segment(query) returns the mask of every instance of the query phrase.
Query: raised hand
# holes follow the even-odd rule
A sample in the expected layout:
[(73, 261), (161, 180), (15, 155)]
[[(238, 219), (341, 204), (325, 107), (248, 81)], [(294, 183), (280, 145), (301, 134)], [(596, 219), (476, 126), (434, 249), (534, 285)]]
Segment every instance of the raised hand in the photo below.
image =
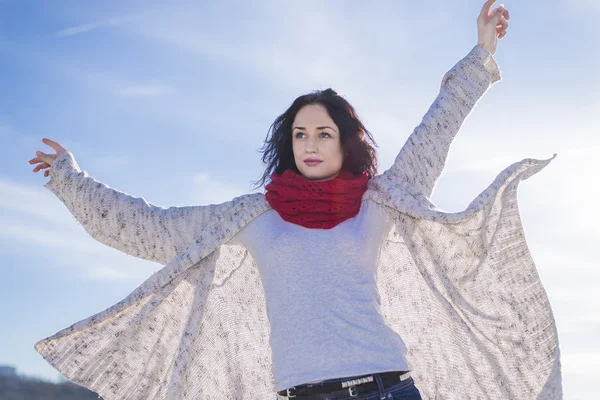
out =
[[(43, 137), (42, 142), (46, 144), (56, 151), (56, 154), (47, 154), (40, 151), (36, 151), (37, 156), (29, 161), (30, 164), (41, 163), (33, 169), (35, 173), (43, 169), (49, 168), (53, 163), (56, 158), (67, 151), (64, 147), (62, 147), (59, 143)], [(47, 169), (43, 175), (47, 177), (49, 174), (49, 169)]]
[(477, 20), (478, 34), (478, 44), (482, 45), (488, 49), (492, 55), (496, 53), (497, 41), (505, 36), (508, 25), (507, 21), (510, 17), (508, 12), (502, 4), (491, 12), (490, 11), (492, 6), (496, 0), (487, 0), (484, 4)]

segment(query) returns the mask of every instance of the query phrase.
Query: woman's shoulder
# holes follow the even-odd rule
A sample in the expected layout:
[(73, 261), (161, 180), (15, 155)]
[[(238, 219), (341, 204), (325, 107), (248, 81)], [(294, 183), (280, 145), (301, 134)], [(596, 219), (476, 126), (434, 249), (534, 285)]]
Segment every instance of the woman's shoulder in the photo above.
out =
[(383, 222), (384, 224), (391, 225), (393, 222), (393, 220), (390, 208), (375, 201), (369, 198), (362, 199), (361, 209), (364, 207), (365, 212), (369, 213), (372, 216), (377, 218), (377, 220)]

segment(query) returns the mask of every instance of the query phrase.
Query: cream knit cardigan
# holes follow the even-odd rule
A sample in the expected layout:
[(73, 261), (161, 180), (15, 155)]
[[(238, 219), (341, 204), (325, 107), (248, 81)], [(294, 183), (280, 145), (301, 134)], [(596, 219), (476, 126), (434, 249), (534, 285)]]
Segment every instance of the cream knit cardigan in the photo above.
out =
[[(428, 200), (444, 166), (450, 144), (476, 103), (501, 76), (494, 58), (483, 46), (477, 45), (443, 76), (439, 95), (398, 154), (391, 168), (369, 180), (365, 198), (385, 206), (395, 223), (383, 247), (378, 268), (377, 282), (381, 297), (381, 310), (388, 324), (399, 333), (409, 348), (408, 356), (414, 367), (413, 377), (425, 399), (499, 399), (562, 399), (561, 366), (556, 326), (551, 307), (526, 242), (518, 208), (517, 189), (520, 182), (543, 169), (556, 155), (548, 160), (525, 159), (509, 166), (461, 212), (450, 213), (439, 210)], [(263, 193), (246, 194), (220, 204), (163, 208), (105, 185), (81, 170), (70, 151), (57, 158), (50, 169), (50, 181), (45, 184), (63, 203), (92, 237), (127, 254), (164, 265), (122, 301), (35, 344), (35, 349), (65, 377), (98, 393), (106, 400), (189, 399), (275, 399), (271, 371), (270, 329), (259, 270), (245, 246), (227, 243), (245, 225), (270, 208)]]

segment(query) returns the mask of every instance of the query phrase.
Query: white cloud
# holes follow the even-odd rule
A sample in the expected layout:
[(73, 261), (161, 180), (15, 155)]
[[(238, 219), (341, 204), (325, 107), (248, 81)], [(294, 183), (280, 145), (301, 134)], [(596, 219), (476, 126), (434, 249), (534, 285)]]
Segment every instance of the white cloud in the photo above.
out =
[(107, 26), (106, 22), (100, 22), (94, 23), (84, 24), (67, 28), (57, 32), (56, 35), (58, 37), (66, 36), (70, 36), (90, 31), (105, 26)]
[(107, 27), (118, 26), (130, 22), (134, 21), (142, 17), (142, 15), (129, 15), (131, 16), (126, 16), (114, 18), (111, 18), (100, 21), (77, 25), (67, 28), (65, 28), (55, 33), (55, 37), (65, 37), (72, 36)]
[(0, 236), (3, 244), (1, 252), (19, 254), (29, 253), (40, 254), (52, 261), (47, 267), (55, 266), (71, 269), (73, 274), (78, 274), (85, 279), (118, 280), (132, 282), (140, 282), (150, 275), (151, 264), (155, 269), (157, 264), (129, 256), (124, 259), (122, 253), (96, 241), (90, 236), (54, 194), (45, 188), (32, 188), (3, 179), (0, 183), (0, 215)]
[(600, 369), (600, 352), (591, 352), (586, 354), (576, 353), (571, 353), (561, 354), (561, 361), (564, 371), (568, 371), (569, 374), (575, 374), (590, 377), (598, 378)]
[[(15, 215), (19, 214), (25, 218), (34, 219), (50, 223), (55, 226), (65, 229), (70, 224), (64, 220), (64, 216), (60, 216), (62, 204), (60, 202), (52, 204), (46, 202), (47, 198), (43, 201), (39, 199), (45, 197), (44, 193), (48, 190), (42, 187), (38, 188), (32, 188), (31, 185), (25, 185), (6, 179), (0, 178), (0, 193), (3, 193), (0, 197), (0, 211), (7, 211), (7, 215)], [(14, 231), (17, 235), (20, 230), (14, 227)], [(50, 179), (45, 177), (43, 182), (44, 184)], [(36, 174), (42, 174), (42, 171)], [(6, 229), (2, 230), (6, 233)]]
[[(119, 76), (117, 72), (112, 74), (102, 70), (94, 70), (88, 67), (83, 68), (68, 61), (57, 59), (53, 59), (50, 63), (66, 77), (75, 81), (82, 91), (91, 90), (95, 92), (94, 96), (98, 98), (99, 104), (114, 101), (113, 96), (132, 101), (126, 105), (132, 113), (149, 114), (163, 117), (171, 121), (175, 121), (182, 126), (202, 126), (208, 124), (222, 124), (231, 121), (231, 113), (227, 110), (221, 110), (199, 106), (204, 100), (198, 97), (198, 93), (186, 94), (167, 83), (138, 84), (131, 82), (127, 77)], [(164, 101), (159, 104), (150, 101), (160, 96), (169, 96), (168, 101)], [(220, 134), (234, 136), (238, 142), (237, 132), (230, 130), (225, 130)], [(108, 97), (98, 97), (97, 93)], [(255, 122), (251, 121), (247, 124), (251, 126)]]
[(102, 280), (126, 282), (139, 282), (141, 277), (135, 274), (123, 266), (123, 263), (119, 263), (117, 268), (104, 264), (95, 264), (87, 268), (86, 269), (84, 278), (88, 278), (94, 280)]
[(310, 4), (276, 3), (263, 4), (264, 8), (254, 7), (245, 11), (249, 12), (248, 21), (260, 20), (262, 24), (240, 23), (235, 27), (236, 37), (216, 36), (202, 20), (208, 17), (199, 10), (187, 8), (170, 8), (146, 13), (143, 21), (127, 25), (126, 30), (149, 39), (185, 51), (188, 62), (194, 60), (190, 57), (195, 54), (203, 61), (209, 60), (236, 66), (246, 73), (256, 76), (275, 87), (299, 90), (304, 90), (309, 86), (335, 86), (350, 82), (359, 65), (357, 42), (351, 36), (351, 24), (338, 11), (331, 10), (326, 3), (319, 2)]

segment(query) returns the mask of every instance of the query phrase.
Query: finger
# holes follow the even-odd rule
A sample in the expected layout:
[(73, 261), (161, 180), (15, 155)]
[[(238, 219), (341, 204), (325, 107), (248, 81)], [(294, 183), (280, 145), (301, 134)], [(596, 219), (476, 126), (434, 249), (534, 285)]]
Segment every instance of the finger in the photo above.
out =
[(485, 2), (482, 8), (480, 13), (480, 17), (488, 17), (492, 6), (495, 2), (497, 0), (489, 0)]
[(54, 155), (46, 154), (40, 151), (36, 151), (36, 154), (39, 156), (36, 158), (40, 159), (40, 160), (50, 164), (57, 158), (57, 155)]
[(47, 155), (44, 153), (38, 150), (37, 152), (36, 150), (37, 159), (43, 162), (47, 161), (46, 160)]
[(46, 138), (42, 138), (42, 142), (46, 144), (56, 151), (57, 152), (64, 149), (60, 144), (56, 142)]
[(50, 165), (46, 163), (41, 163), (43, 164), (40, 164), (33, 169), (33, 172), (37, 172), (42, 169), (49, 168), (50, 166)]
[(506, 19), (502, 17), (501, 17), (496, 26), (502, 28), (500, 29), (504, 30), (508, 28), (508, 23)]
[(49, 170), (46, 170), (44, 174), (45, 177), (49, 176)]
[(503, 16), (504, 6), (501, 4), (499, 7), (494, 10), (493, 16), (491, 16), (491, 21), (489, 22), (493, 22), (497, 25), (502, 17)]
[(36, 157), (28, 161), (31, 164), (40, 163), (38, 162), (43, 162), (43, 161), (40, 157)]

